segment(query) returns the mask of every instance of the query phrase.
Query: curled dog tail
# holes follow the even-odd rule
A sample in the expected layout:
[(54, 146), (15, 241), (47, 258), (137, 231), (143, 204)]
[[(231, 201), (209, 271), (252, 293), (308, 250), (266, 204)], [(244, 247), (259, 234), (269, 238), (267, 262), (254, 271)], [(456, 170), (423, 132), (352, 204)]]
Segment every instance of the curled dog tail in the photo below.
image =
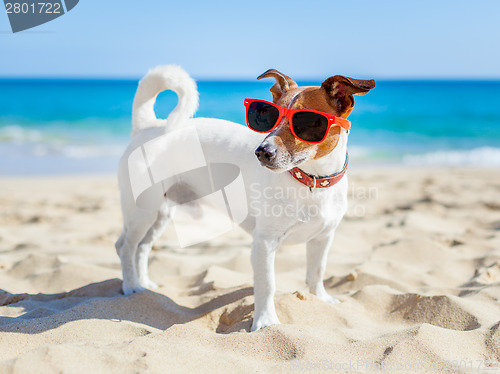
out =
[[(195, 81), (179, 66), (173, 65), (165, 65), (151, 69), (139, 83), (135, 96), (133, 104), (132, 119), (132, 135), (141, 130), (149, 127), (170, 125), (175, 124), (182, 120), (190, 118), (194, 115), (198, 107), (198, 93)], [(178, 95), (178, 104), (165, 120), (157, 118), (154, 111), (154, 105), (158, 94), (166, 90), (172, 90)]]

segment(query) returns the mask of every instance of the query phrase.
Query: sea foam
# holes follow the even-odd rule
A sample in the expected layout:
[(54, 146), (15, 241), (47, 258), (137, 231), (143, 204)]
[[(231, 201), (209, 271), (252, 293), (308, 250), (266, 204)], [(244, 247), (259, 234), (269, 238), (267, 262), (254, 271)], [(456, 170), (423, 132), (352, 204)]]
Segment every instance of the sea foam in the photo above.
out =
[(403, 157), (403, 163), (412, 166), (424, 165), (449, 166), (468, 166), (491, 167), (500, 167), (500, 148), (488, 147), (481, 147), (468, 150), (443, 150), (421, 154), (407, 155)]

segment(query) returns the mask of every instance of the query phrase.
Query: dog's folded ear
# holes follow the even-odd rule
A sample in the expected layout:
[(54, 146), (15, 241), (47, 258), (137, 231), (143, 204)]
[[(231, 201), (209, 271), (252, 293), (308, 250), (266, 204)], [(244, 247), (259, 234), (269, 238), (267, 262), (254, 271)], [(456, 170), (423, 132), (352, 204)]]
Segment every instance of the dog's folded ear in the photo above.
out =
[(375, 87), (375, 80), (362, 80), (350, 78), (340, 75), (336, 75), (327, 79), (322, 83), (321, 88), (325, 90), (328, 97), (334, 106), (339, 110), (340, 114), (349, 114), (354, 104), (354, 100), (353, 95), (363, 95), (367, 93)]
[(336, 75), (327, 79), (322, 83), (322, 87), (330, 93), (335, 95), (337, 92), (333, 92), (337, 90), (338, 94), (347, 95), (363, 95), (367, 93), (375, 87), (375, 80), (363, 80), (355, 79), (339, 75)]
[(270, 90), (272, 94), (273, 98), (273, 102), (276, 103), (285, 92), (292, 88), (298, 87), (297, 83), (294, 80), (287, 76), (274, 69), (269, 69), (258, 77), (256, 78), (259, 80), (264, 78), (273, 77), (276, 79), (276, 83), (272, 86)]

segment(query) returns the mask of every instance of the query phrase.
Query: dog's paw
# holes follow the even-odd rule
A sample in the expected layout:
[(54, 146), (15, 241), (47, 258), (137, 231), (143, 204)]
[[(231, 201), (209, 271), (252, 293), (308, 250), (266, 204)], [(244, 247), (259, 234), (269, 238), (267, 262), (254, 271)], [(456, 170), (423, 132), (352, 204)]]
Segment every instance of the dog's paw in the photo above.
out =
[(130, 295), (136, 293), (141, 292), (146, 290), (147, 289), (138, 284), (136, 285), (128, 285), (124, 283), (123, 282), (122, 288), (123, 294), (126, 295)]
[(330, 295), (324, 290), (320, 292), (317, 292), (316, 296), (321, 300), (327, 303), (332, 304), (339, 304), (340, 302), (339, 300), (334, 297)]
[(280, 322), (277, 316), (265, 315), (255, 318), (254, 318), (251, 329), (252, 332), (257, 331), (268, 326), (280, 324)]
[(154, 282), (149, 279), (145, 279), (147, 280), (140, 281), (140, 285), (143, 287), (147, 289), (156, 289), (158, 288), (158, 284)]
[(341, 301), (327, 294), (326, 296), (320, 297), (321, 300), (327, 303), (332, 304), (339, 304), (340, 302)]

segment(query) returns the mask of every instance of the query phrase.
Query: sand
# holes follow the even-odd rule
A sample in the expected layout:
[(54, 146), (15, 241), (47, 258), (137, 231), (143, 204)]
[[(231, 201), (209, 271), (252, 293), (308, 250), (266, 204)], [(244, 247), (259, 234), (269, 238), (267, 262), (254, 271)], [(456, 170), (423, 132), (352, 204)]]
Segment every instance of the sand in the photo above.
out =
[(493, 170), (380, 168), (350, 172), (350, 211), (339, 228), (329, 258), (325, 283), (327, 290), (341, 300), (340, 305), (327, 305), (308, 293), (305, 284), (305, 246), (284, 246), (277, 255), (277, 312), (283, 324), (249, 334), (253, 311), (250, 253), (251, 236), (238, 229), (211, 241), (185, 249), (178, 248), (174, 227), (169, 227), (150, 255), (150, 275), (161, 287), (130, 296), (121, 295), (121, 269), (113, 244), (122, 229), (117, 185), (113, 176), (0, 179), (0, 373), (241, 373), (340, 372), (494, 372), (500, 370), (500, 172)]

